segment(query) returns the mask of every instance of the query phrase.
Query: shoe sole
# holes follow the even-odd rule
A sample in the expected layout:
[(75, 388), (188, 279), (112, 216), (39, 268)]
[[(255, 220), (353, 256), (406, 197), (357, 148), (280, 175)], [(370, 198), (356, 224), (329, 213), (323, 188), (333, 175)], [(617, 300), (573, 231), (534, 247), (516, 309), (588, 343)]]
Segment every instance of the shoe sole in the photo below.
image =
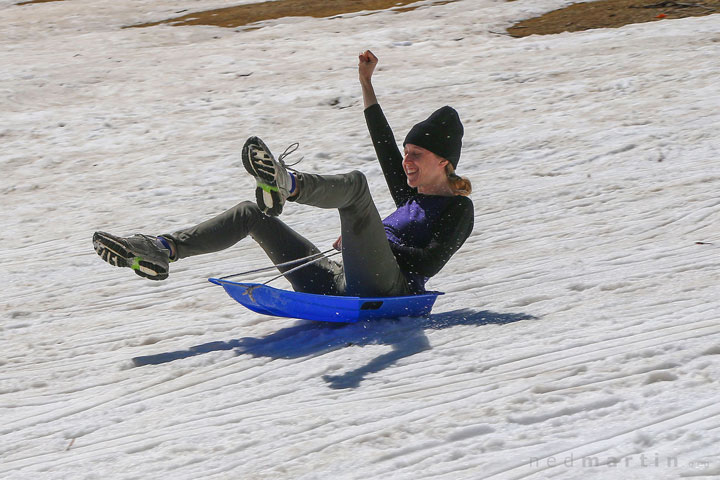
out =
[(131, 268), (139, 276), (153, 280), (163, 280), (168, 278), (168, 270), (162, 266), (152, 262), (149, 262), (134, 253), (121, 238), (104, 232), (96, 232), (93, 237), (93, 246), (98, 255), (106, 262), (114, 266)]
[[(257, 137), (250, 137), (246, 142), (242, 151), (242, 157), (243, 165), (247, 172), (256, 179), (257, 186), (255, 194), (257, 204), (266, 215), (277, 216), (281, 214), (283, 209), (283, 200), (279, 193), (275, 176), (275, 169), (274, 162), (266, 145)], [(257, 153), (263, 154), (262, 159)]]

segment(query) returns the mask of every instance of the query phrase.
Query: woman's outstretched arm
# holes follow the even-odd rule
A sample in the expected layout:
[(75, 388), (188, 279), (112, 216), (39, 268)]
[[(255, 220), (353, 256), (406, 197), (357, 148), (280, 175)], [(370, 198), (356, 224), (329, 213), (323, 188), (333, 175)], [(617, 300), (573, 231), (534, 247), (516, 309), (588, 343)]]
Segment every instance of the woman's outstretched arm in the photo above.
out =
[(415, 192), (407, 184), (407, 178), (402, 166), (403, 156), (397, 145), (392, 131), (377, 100), (372, 83), (372, 76), (379, 59), (371, 51), (367, 50), (359, 56), (358, 72), (363, 94), (365, 118), (379, 162), (383, 170), (384, 176), (397, 207), (403, 204)]
[(371, 51), (367, 50), (359, 55), (358, 73), (363, 95), (364, 107), (366, 109), (371, 106), (378, 103), (372, 84), (372, 77), (375, 67), (378, 63), (378, 59)]

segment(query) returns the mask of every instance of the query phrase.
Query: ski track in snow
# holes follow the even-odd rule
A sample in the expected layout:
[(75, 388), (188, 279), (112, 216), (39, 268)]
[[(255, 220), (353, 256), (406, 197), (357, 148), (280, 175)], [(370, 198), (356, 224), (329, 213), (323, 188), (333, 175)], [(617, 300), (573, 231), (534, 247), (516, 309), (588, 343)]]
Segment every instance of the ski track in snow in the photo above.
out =
[[(720, 359), (720, 231), (719, 96), (717, 87), (720, 34), (717, 15), (518, 40), (497, 33), (512, 22), (563, 6), (563, 2), (462, 0), (399, 14), (274, 21), (258, 31), (202, 27), (125, 29), (121, 26), (167, 18), (187, 6), (172, 2), (87, 0), (19, 6), (1, 0), (3, 28), (0, 77), (2, 198), (0, 268), (6, 280), (2, 297), (0, 403), (1, 478), (136, 478), (351, 479), (692, 478), (719, 475), (720, 409), (716, 402)], [(268, 264), (250, 240), (223, 252), (173, 263), (169, 281), (153, 283), (105, 265), (91, 249), (92, 231), (160, 233), (195, 223), (252, 196), (254, 184), (242, 171), (239, 152), (245, 137), (258, 134), (277, 152), (295, 140), (301, 143), (302, 169), (330, 173), (359, 169), (369, 177), (381, 213), (392, 210), (364, 126), (354, 55), (371, 47), (381, 60), (374, 84), (397, 138), (443, 103), (457, 107), (467, 129), (459, 172), (474, 181), (475, 233), (429, 286), (445, 291), (431, 317), (340, 326), (267, 317), (244, 310), (206, 279)], [(337, 213), (288, 204), (283, 219), (321, 246), (330, 245), (339, 231)], [(191, 7), (198, 10), (236, 4), (202, 0)]]

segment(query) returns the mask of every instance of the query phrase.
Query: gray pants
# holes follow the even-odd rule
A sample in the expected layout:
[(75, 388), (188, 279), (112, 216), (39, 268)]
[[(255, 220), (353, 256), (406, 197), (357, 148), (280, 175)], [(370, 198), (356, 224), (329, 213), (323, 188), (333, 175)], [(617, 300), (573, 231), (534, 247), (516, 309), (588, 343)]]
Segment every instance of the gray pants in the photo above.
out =
[[(292, 200), (298, 203), (324, 208), (337, 208), (340, 214), (343, 264), (324, 259), (286, 276), (295, 291), (330, 295), (377, 296), (397, 296), (410, 294), (409, 286), (392, 253), (379, 214), (370, 194), (366, 178), (361, 172), (355, 171), (347, 174), (327, 176), (304, 174), (297, 175), (299, 194)], [(196, 226), (163, 236), (173, 241), (177, 249), (177, 257), (181, 258), (218, 251), (230, 247), (249, 235), (260, 245), (275, 265), (321, 252), (314, 245), (277, 218), (264, 215), (257, 205), (251, 202), (243, 202), (223, 213)], [(293, 267), (285, 267), (281, 272)]]

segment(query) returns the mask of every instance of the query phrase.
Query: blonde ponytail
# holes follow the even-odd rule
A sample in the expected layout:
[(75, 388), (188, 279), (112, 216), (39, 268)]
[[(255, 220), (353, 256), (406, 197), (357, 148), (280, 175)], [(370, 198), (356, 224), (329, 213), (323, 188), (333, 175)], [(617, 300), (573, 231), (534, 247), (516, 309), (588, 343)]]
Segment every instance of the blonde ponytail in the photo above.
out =
[(469, 196), (472, 192), (472, 186), (470, 181), (468, 178), (459, 176), (456, 174), (453, 167), (449, 162), (446, 166), (446, 171), (448, 179), (451, 189), (455, 195), (465, 196)]

